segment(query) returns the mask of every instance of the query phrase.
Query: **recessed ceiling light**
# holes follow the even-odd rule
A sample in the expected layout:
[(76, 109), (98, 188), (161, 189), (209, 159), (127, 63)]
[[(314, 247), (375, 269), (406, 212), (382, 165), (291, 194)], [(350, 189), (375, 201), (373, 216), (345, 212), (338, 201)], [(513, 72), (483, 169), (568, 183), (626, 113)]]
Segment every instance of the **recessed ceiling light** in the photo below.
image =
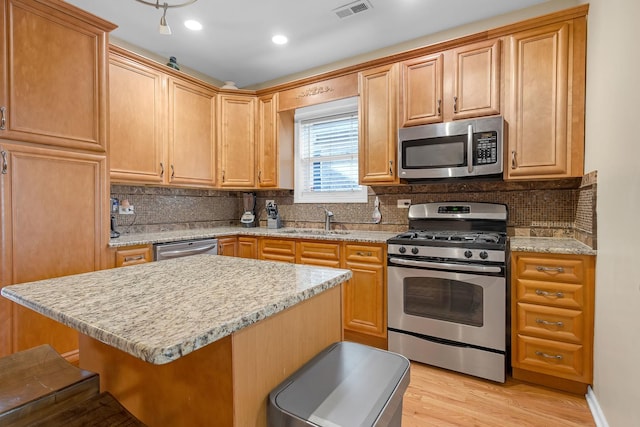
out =
[(184, 22), (185, 27), (186, 27), (191, 30), (196, 31), (202, 30), (203, 27), (201, 23), (195, 20), (188, 20)]
[(279, 34), (278, 35), (274, 35), (272, 38), (272, 42), (276, 44), (281, 45), (285, 44), (288, 42), (288, 38), (286, 36)]

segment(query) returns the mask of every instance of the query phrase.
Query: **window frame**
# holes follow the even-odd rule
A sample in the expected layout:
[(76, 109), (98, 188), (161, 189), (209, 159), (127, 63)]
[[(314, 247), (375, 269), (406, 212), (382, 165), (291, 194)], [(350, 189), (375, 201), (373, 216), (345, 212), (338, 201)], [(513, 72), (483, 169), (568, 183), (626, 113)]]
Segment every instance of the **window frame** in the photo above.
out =
[[(361, 190), (337, 191), (325, 191), (313, 192), (305, 191), (304, 184), (304, 178), (302, 174), (303, 166), (302, 152), (301, 129), (305, 121), (327, 118), (348, 114), (358, 114), (358, 97), (356, 96), (295, 109), (294, 122), (294, 160), (295, 164), (294, 175), (294, 203), (315, 203), (319, 204), (334, 203), (367, 203), (368, 195), (368, 187), (364, 185), (359, 185)], [(356, 167), (360, 167), (356, 155)], [(359, 141), (360, 135), (357, 136)]]

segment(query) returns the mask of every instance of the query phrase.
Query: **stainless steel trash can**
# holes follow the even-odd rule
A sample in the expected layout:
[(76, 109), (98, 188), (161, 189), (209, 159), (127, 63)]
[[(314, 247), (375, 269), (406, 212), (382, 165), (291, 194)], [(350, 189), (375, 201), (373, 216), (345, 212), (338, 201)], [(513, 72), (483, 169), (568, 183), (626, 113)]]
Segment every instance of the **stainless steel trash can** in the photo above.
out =
[(333, 427), (397, 427), (401, 426), (403, 396), (409, 383), (410, 363), (404, 356), (364, 345), (348, 342), (339, 342), (328, 347), (284, 381), (269, 394), (268, 412), (268, 427), (306, 427), (310, 426)]

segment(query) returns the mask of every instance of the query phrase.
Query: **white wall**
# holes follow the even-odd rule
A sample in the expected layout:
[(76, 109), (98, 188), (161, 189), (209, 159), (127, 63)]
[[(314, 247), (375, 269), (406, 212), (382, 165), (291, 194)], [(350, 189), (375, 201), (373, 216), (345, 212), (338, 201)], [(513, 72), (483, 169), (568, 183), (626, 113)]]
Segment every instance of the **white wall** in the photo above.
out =
[(597, 197), (597, 229), (598, 249), (596, 273), (595, 353), (594, 358), (594, 393), (608, 423), (612, 427), (640, 426), (640, 263), (638, 242), (640, 238), (640, 34), (640, 0), (591, 0), (588, 18), (586, 138), (586, 171), (598, 170)]

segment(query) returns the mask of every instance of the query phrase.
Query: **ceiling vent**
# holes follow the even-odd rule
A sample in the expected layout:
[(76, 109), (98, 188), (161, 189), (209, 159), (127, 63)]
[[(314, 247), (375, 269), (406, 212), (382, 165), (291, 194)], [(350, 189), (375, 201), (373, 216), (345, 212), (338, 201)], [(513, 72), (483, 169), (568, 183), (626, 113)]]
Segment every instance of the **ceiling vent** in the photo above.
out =
[(372, 4), (367, 0), (360, 0), (345, 5), (335, 9), (332, 11), (341, 19), (351, 16), (358, 13), (364, 12), (373, 8)]

